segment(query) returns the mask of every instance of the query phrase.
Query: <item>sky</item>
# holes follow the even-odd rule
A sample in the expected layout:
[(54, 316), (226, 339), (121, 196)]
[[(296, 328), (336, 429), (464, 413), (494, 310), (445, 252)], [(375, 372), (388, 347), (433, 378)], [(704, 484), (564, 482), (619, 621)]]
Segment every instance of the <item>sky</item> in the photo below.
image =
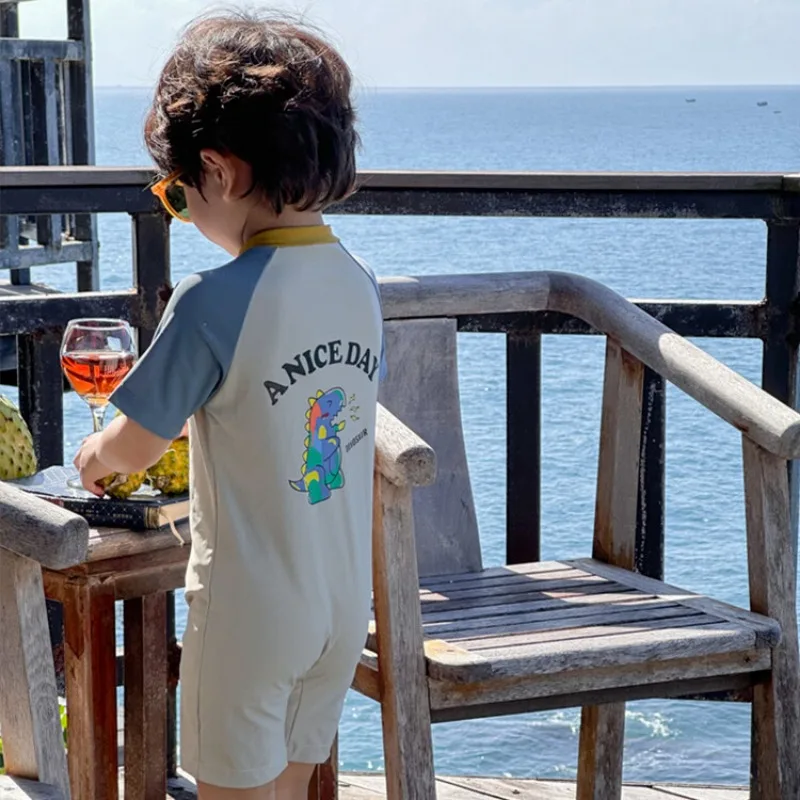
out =
[[(274, 0), (269, 7), (302, 14), (324, 30), (352, 66), (358, 84), (365, 87), (459, 87), (703, 85), (800, 84), (800, 0), (294, 0)], [(198, 13), (221, 6), (204, 0), (91, 0), (95, 86), (150, 86), (181, 28)], [(38, 38), (64, 38), (66, 0), (35, 0), (20, 4), (22, 35)]]

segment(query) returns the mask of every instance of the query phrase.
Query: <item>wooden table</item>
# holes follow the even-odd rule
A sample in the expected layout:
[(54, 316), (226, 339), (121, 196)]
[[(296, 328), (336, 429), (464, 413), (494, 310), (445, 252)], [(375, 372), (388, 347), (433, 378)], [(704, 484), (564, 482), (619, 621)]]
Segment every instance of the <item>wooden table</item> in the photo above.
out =
[(190, 547), (187, 521), (176, 527), (188, 544), (182, 546), (169, 528), (146, 532), (102, 528), (91, 531), (87, 562), (63, 571), (44, 571), (46, 597), (64, 604), (64, 653), (68, 723), (68, 757), (72, 795), (83, 800), (118, 800), (117, 675), (115, 601), (124, 601), (124, 755), (126, 800), (140, 800), (165, 795), (168, 762), (167, 729), (177, 676), (176, 642), (167, 638), (168, 601), (167, 592), (183, 586)]
[[(123, 665), (124, 707), (124, 800), (149, 800), (166, 795), (166, 776), (174, 767), (174, 739), (168, 734), (175, 724), (175, 692), (178, 680), (180, 651), (176, 640), (168, 637), (168, 592), (183, 587), (190, 549), (188, 520), (175, 526), (185, 542), (183, 546), (168, 527), (143, 533), (126, 529), (99, 528), (91, 531), (87, 560), (80, 566), (61, 571), (44, 570), (45, 594), (64, 605), (64, 653), (68, 723), (68, 759), (72, 796), (84, 800), (118, 800), (117, 650), (116, 646), (115, 601), (123, 601), (124, 647)], [(316, 773), (308, 796), (315, 800), (332, 800), (336, 794), (336, 747), (331, 761)]]

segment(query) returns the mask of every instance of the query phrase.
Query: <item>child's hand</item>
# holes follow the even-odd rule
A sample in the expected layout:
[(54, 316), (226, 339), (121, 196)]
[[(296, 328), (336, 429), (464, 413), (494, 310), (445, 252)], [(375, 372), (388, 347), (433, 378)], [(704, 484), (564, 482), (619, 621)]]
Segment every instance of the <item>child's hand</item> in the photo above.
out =
[(189, 436), (189, 422), (187, 421), (184, 425), (180, 433), (178, 438), (185, 438)]
[(79, 470), (81, 482), (85, 489), (100, 497), (105, 494), (105, 490), (96, 482), (112, 472), (112, 471), (101, 462), (97, 456), (97, 447), (100, 433), (93, 433), (82, 442), (73, 462), (74, 466)]

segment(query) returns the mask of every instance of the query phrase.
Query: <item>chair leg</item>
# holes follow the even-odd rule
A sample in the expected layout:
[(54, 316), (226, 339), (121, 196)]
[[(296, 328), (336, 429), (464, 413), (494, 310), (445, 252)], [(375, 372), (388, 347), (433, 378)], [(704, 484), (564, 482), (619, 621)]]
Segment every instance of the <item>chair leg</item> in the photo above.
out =
[(384, 751), (387, 800), (435, 800), (436, 793), (430, 716), (427, 707), (408, 707), (401, 697), (395, 696), (388, 705), (385, 698), (382, 704)]
[[(768, 682), (754, 687), (753, 703), (751, 791), (749, 800), (770, 800), (774, 798), (800, 798), (800, 759), (798, 755), (800, 747), (800, 677), (797, 673), (797, 659), (792, 659), (792, 679), (785, 674), (786, 665), (773, 664), (773, 678)], [(779, 690), (780, 684), (793, 687), (793, 692), (789, 693)], [(780, 682), (778, 673), (782, 670), (786, 679)], [(780, 654), (776, 651), (775, 660), (780, 661)]]
[(413, 533), (413, 507), (410, 487), (397, 487), (376, 475), (373, 533), (373, 576), (379, 683), (386, 771), (387, 800), (435, 800), (436, 795), (431, 728), (430, 705), (418, 592), (417, 561)]
[(329, 759), (323, 764), (317, 765), (309, 785), (308, 800), (337, 800), (338, 796), (338, 736), (334, 741)]
[(578, 772), (577, 779), (577, 800), (620, 800), (622, 793), (622, 775), (625, 708), (625, 703), (583, 707), (580, 734)]
[(0, 715), (6, 771), (16, 777), (34, 779), (58, 786), (65, 797), (69, 798), (69, 780), (65, 750), (61, 727), (54, 666), (48, 630), (41, 566), (32, 560), (0, 548), (0, 628), (2, 639), (0, 650)]
[(793, 551), (790, 496), (786, 461), (770, 454), (743, 436), (743, 452), (751, 609), (777, 621), (781, 627), (782, 639), (772, 650), (772, 668), (767, 682), (754, 687), (752, 710), (752, 757), (751, 800), (767, 800), (800, 797), (800, 661), (796, 608), (797, 579), (794, 559), (786, 556)]

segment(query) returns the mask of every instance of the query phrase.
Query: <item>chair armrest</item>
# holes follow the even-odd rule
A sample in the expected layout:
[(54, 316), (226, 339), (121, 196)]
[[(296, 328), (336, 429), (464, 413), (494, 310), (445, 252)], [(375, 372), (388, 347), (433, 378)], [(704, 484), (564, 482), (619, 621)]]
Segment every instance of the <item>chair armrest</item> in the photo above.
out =
[(434, 451), (428, 444), (380, 404), (377, 409), (376, 432), (376, 468), (387, 480), (398, 486), (425, 486), (434, 482), (436, 474), (436, 460)]
[(595, 330), (615, 340), (628, 352), (768, 451), (785, 459), (800, 459), (800, 414), (720, 362), (605, 285), (581, 275), (544, 271), (532, 272), (381, 278), (379, 282), (385, 319), (483, 315), (550, 311), (568, 315), (583, 321)]
[(50, 569), (62, 569), (82, 563), (88, 556), (89, 525), (84, 518), (43, 499), (4, 483), (0, 482), (0, 547), (33, 560)]

